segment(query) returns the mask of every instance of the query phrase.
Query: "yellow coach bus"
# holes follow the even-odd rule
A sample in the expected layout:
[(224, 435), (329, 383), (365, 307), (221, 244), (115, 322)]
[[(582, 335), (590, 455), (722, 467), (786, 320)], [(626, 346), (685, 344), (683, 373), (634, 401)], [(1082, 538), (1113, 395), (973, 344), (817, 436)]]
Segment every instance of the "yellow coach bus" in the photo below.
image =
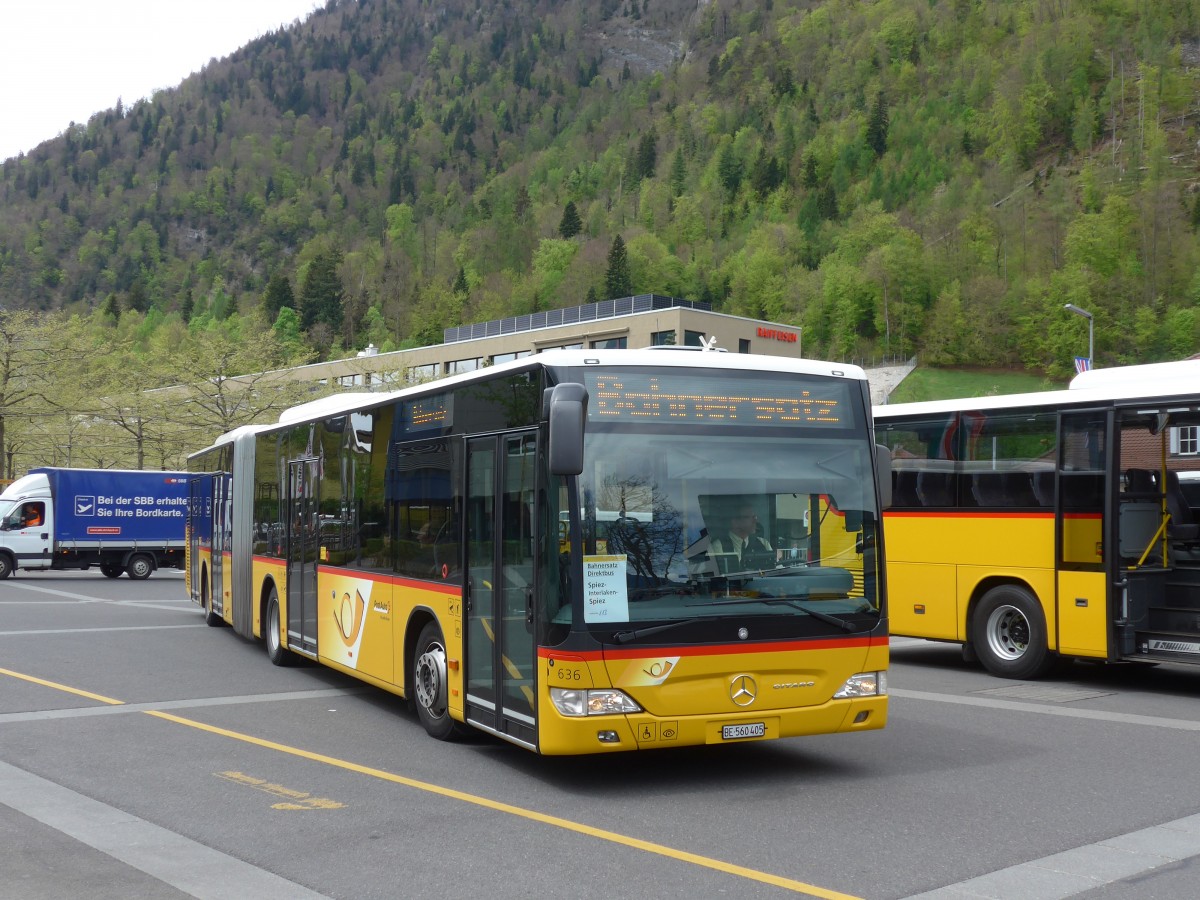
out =
[(962, 643), (968, 660), (977, 658), (993, 675), (1031, 679), (1047, 673), (1059, 658), (1200, 663), (1200, 494), (1200, 387), (1200, 360), (1177, 363), (1098, 370), (1078, 376), (1067, 391), (887, 405), (875, 408), (876, 440), (892, 451), (892, 505), (885, 515), (892, 634)]
[(874, 445), (867, 381), (858, 367), (702, 350), (657, 348), (642, 350), (552, 351), (387, 394), (341, 395), (289, 410), (277, 424), (237, 429), (191, 457), (187, 587), (209, 624), (263, 640), (272, 663), (311, 659), (412, 700), (420, 721), (434, 738), (450, 739), (473, 727), (543, 754), (576, 754), (744, 741), (883, 728), (886, 722), (887, 638), (878, 485), (890, 491), (887, 456)]

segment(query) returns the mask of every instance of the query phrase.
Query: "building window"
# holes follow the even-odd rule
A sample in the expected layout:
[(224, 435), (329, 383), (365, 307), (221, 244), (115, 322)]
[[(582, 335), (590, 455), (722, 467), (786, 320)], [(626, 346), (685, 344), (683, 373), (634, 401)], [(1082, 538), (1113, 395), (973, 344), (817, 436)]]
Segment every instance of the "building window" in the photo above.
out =
[(685, 336), (684, 345), (692, 347), (702, 346), (705, 336), (704, 332), (685, 330)]
[(651, 342), (652, 346), (674, 346), (676, 343), (676, 333), (673, 329), (665, 331), (653, 332), (651, 336)]
[(592, 349), (625, 349), (627, 346), (627, 337), (612, 338), (592, 341), (590, 345)]
[(1200, 454), (1200, 426), (1180, 426), (1172, 430), (1171, 439), (1171, 451), (1173, 455), (1188, 456)]
[(407, 371), (407, 381), (411, 384), (415, 384), (420, 383), (434, 379), (438, 377), (438, 364), (432, 363), (433, 364), (417, 365), (409, 367)]
[(748, 339), (739, 339), (739, 347), (738, 352), (741, 354), (747, 354), (751, 353), (750, 340)]
[(452, 361), (446, 363), (446, 374), (449, 375), (475, 371), (479, 369), (481, 360), (477, 358)]

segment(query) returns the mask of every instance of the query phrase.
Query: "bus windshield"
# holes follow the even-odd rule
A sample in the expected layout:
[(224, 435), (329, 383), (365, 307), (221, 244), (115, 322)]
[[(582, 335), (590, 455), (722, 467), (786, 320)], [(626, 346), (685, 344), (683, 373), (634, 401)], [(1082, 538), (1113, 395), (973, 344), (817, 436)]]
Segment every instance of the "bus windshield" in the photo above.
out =
[(863, 431), (846, 428), (852, 413), (843, 407), (841, 427), (739, 427), (738, 423), (651, 429), (632, 424), (603, 426), (589, 414), (584, 473), (578, 478), (583, 562), (583, 624), (603, 640), (608, 629), (619, 643), (681, 624), (731, 615), (804, 620), (804, 633), (862, 631), (877, 624), (879, 611), (875, 554), (878, 527), (871, 444)]

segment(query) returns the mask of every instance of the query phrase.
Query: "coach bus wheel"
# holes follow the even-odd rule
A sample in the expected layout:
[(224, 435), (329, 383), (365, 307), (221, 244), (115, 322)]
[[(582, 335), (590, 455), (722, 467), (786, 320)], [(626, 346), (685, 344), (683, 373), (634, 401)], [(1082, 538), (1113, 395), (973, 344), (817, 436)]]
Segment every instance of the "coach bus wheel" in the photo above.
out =
[(136, 580), (143, 580), (149, 577), (154, 569), (153, 559), (148, 555), (139, 553), (134, 555), (128, 562), (127, 570), (130, 578)]
[(266, 620), (264, 627), (264, 637), (269, 658), (272, 663), (277, 666), (289, 666), (295, 663), (296, 657), (282, 645), (280, 608), (277, 590), (272, 588), (268, 598)]
[(102, 563), (100, 566), (101, 571), (104, 576), (110, 578), (117, 578), (122, 574), (124, 570), (119, 564), (107, 563)]
[(6, 553), (0, 553), (0, 580), (8, 578), (13, 573), (13, 564), (11, 559)]
[(981, 600), (973, 616), (972, 643), (979, 660), (988, 671), (999, 677), (1022, 679), (1036, 678), (1047, 673), (1055, 663), (1055, 658), (1047, 648), (1047, 631), (1041, 607), (1029, 592), (1019, 586), (1003, 585), (990, 590)]
[(441, 631), (437, 623), (430, 621), (423, 627), (416, 646), (412, 682), (418, 717), (429, 735), (439, 740), (454, 740), (463, 733), (463, 729), (450, 715), (448, 709), (448, 677), (446, 653)]

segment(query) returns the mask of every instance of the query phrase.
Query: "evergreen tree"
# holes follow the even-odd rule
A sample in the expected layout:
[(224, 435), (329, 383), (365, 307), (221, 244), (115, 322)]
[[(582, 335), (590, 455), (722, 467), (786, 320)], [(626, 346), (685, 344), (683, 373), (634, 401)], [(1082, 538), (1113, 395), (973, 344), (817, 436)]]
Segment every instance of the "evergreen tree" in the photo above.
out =
[(881, 91), (877, 96), (869, 117), (867, 132), (867, 142), (877, 157), (881, 157), (886, 150), (889, 121), (887, 102)]
[(558, 228), (559, 233), (561, 238), (568, 240), (574, 237), (580, 233), (582, 229), (582, 223), (578, 212), (574, 202), (569, 200), (565, 206)]
[(782, 184), (783, 174), (778, 162), (773, 156), (768, 156), (765, 149), (760, 149), (759, 154), (751, 170), (750, 181), (752, 187), (761, 200), (763, 199)]
[(614, 239), (607, 258), (608, 266), (605, 277), (605, 288), (608, 298), (616, 298), (629, 296), (633, 294), (632, 276), (626, 246), (619, 233)]
[(821, 192), (819, 193), (817, 202), (818, 212), (822, 219), (835, 220), (838, 218), (838, 209), (836, 192), (832, 183), (827, 182)]
[(308, 330), (318, 323), (327, 324), (334, 334), (340, 333), (343, 322), (344, 312), (343, 304), (345, 291), (338, 271), (342, 261), (341, 251), (334, 249), (317, 255), (310, 263), (301, 288), (300, 305), (301, 328)]
[(130, 286), (127, 297), (127, 303), (128, 309), (142, 313), (145, 313), (149, 307), (149, 299), (146, 292), (146, 287), (142, 279), (138, 278)]
[(532, 202), (526, 186), (522, 183), (517, 190), (514, 208), (514, 213), (515, 217), (518, 222), (524, 223), (529, 212)]
[(649, 133), (643, 135), (639, 141), (636, 157), (636, 170), (639, 178), (650, 178), (654, 177), (657, 161), (657, 134), (652, 128)]
[(683, 194), (686, 187), (686, 180), (687, 170), (682, 148), (681, 147), (676, 149), (672, 162), (670, 181), (673, 196), (677, 197)]
[(811, 189), (816, 187), (819, 183), (817, 168), (817, 162), (815, 158), (812, 154), (807, 154), (804, 160), (804, 172), (802, 178), (802, 183), (805, 188)]
[(290, 279), (284, 273), (277, 272), (271, 276), (263, 296), (263, 305), (266, 316), (269, 321), (276, 321), (279, 311), (285, 308), (295, 309), (296, 303)]
[(719, 177), (723, 186), (731, 197), (737, 193), (744, 175), (744, 167), (741, 159), (730, 144), (726, 144), (720, 152), (717, 165)]

